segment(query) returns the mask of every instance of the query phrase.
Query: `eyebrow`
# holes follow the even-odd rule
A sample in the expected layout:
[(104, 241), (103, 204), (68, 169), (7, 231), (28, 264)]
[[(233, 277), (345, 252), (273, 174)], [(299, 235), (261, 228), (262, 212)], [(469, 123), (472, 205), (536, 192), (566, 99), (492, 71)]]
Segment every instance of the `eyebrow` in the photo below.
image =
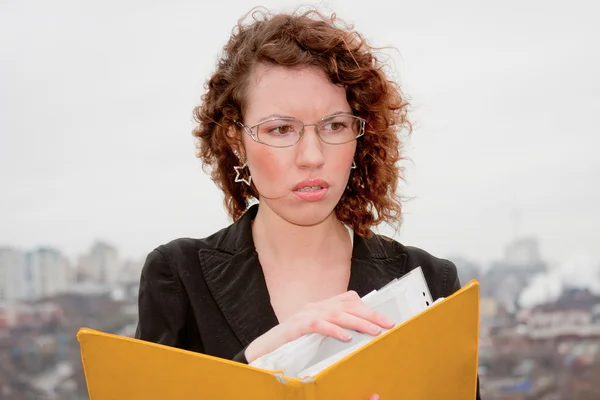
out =
[[(299, 120), (299, 119), (293, 116), (289, 115), (276, 114), (272, 114), (270, 115), (262, 118), (258, 120), (257, 124), (261, 123), (273, 118), (281, 118), (294, 119)], [(338, 111), (331, 113), (321, 118), (321, 119), (337, 115), (344, 114), (353, 115), (353, 111)]]

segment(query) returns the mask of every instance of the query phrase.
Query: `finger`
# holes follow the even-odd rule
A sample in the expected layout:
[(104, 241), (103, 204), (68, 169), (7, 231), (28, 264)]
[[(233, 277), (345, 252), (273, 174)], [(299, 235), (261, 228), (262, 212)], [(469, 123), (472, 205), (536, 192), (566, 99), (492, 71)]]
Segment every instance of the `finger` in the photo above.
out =
[(350, 290), (334, 297), (330, 299), (333, 302), (341, 301), (345, 303), (344, 308), (349, 307), (349, 310), (356, 310), (349, 313), (351, 313), (387, 329), (391, 329), (395, 325), (394, 321), (385, 315), (365, 306), (360, 297), (356, 291)]
[(336, 303), (340, 301), (344, 302), (351, 301), (355, 301), (360, 300), (360, 297), (357, 292), (353, 290), (349, 290), (349, 291), (344, 292), (334, 296), (326, 300), (327, 303)]
[(326, 316), (326, 320), (340, 327), (357, 331), (364, 333), (370, 334), (375, 336), (381, 333), (381, 327), (367, 320), (341, 310), (336, 310), (331, 312)]
[(310, 333), (317, 333), (332, 337), (342, 341), (348, 341), (352, 338), (351, 334), (341, 327), (335, 324), (320, 318), (316, 318), (308, 321), (303, 329), (303, 334)]
[(368, 400), (380, 400), (380, 396), (378, 394), (374, 394), (370, 396)]
[(357, 292), (353, 291), (348, 291), (341, 293), (327, 299), (315, 302), (310, 302), (305, 305), (305, 308), (309, 310), (321, 310), (333, 308), (339, 308), (345, 303), (350, 303), (358, 301), (360, 302), (360, 298)]
[(364, 305), (361, 301), (353, 303), (347, 303), (344, 308), (345, 312), (353, 315), (360, 318), (387, 329), (391, 329), (395, 324), (393, 320), (385, 315)]

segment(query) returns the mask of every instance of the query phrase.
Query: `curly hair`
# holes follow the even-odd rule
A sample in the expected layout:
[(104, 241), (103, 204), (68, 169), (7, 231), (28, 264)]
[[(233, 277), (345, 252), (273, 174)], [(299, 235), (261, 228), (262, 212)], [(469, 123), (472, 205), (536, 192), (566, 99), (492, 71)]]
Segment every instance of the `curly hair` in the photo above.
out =
[[(354, 114), (367, 120), (365, 135), (358, 139), (355, 160), (357, 168), (353, 169), (346, 189), (335, 209), (336, 216), (361, 236), (370, 237), (372, 227), (382, 222), (395, 225), (402, 221), (402, 206), (397, 190), (399, 180), (404, 178), (398, 163), (402, 158), (398, 131), (412, 128), (407, 116), (408, 102), (397, 84), (387, 77), (383, 70), (387, 66), (374, 57), (374, 50), (352, 26), (343, 23), (333, 14), (328, 17), (314, 9), (300, 13), (271, 15), (268, 11), (255, 9), (239, 20), (221, 54), (214, 73), (207, 82), (201, 104), (194, 108), (193, 116), (197, 124), (192, 133), (197, 139), (198, 157), (202, 160), (204, 169), (225, 194), (224, 202), (231, 219), (236, 220), (244, 214), (252, 198), (259, 198), (255, 186), (240, 185), (234, 182), (234, 167), (240, 162), (234, 152), (234, 143), (240, 143), (240, 136), (233, 142), (230, 134), (232, 126), (241, 135), (234, 122), (242, 119), (250, 73), (259, 62), (289, 67), (318, 67), (335, 84), (345, 88), (348, 102)], [(251, 24), (243, 23), (251, 15)]]

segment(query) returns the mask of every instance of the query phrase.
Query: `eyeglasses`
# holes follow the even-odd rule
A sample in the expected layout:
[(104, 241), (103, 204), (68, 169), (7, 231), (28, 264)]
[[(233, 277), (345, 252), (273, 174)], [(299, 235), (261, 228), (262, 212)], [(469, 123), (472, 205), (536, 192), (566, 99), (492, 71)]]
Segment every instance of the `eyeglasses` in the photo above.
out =
[(335, 114), (337, 115), (328, 116), (313, 124), (304, 124), (303, 122), (291, 117), (281, 117), (268, 119), (252, 126), (248, 126), (236, 121), (237, 125), (245, 130), (248, 135), (255, 141), (269, 146), (281, 148), (294, 146), (301, 138), (304, 132), (304, 128), (308, 126), (315, 126), (316, 132), (322, 141), (328, 144), (337, 145), (347, 143), (364, 135), (365, 131), (366, 120), (362, 118), (349, 114)]

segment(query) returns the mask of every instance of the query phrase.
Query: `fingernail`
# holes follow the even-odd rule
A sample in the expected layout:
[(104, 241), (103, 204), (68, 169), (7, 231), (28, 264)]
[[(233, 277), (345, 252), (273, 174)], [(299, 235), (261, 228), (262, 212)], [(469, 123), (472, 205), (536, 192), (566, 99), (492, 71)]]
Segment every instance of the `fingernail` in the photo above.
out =
[(386, 317), (385, 316), (384, 320), (383, 320), (385, 325), (389, 326), (393, 326), (395, 325), (395, 321), (390, 318)]
[(352, 335), (350, 333), (346, 332), (344, 332), (341, 336), (343, 340), (347, 341), (352, 339)]
[(381, 331), (381, 327), (380, 327), (376, 325), (372, 325), (370, 328), (370, 332), (373, 334), (379, 334)]

